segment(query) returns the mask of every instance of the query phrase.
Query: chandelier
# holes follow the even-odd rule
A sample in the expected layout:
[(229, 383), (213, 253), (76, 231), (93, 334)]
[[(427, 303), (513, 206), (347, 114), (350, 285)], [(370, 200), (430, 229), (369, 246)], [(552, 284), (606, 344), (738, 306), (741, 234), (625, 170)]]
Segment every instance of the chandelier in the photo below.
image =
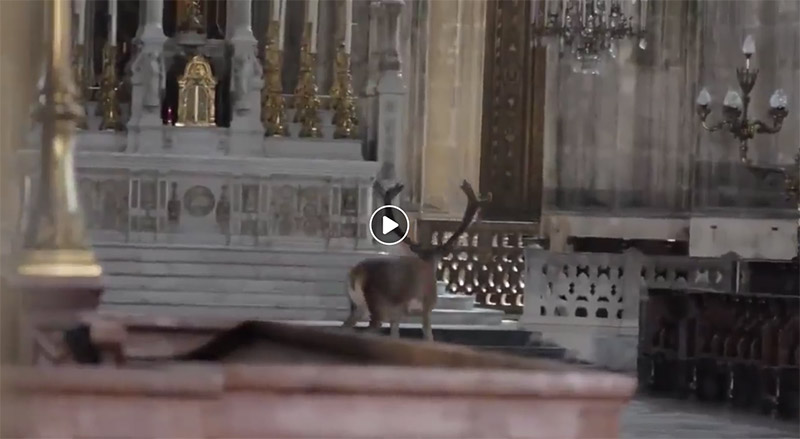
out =
[(601, 65), (606, 57), (616, 58), (620, 42), (637, 40), (640, 49), (646, 49), (645, 30), (646, 0), (579, 0), (534, 0), (532, 8), (534, 36), (537, 42), (544, 40), (557, 41), (560, 55), (569, 54), (573, 59), (573, 71), (586, 74), (599, 75)]

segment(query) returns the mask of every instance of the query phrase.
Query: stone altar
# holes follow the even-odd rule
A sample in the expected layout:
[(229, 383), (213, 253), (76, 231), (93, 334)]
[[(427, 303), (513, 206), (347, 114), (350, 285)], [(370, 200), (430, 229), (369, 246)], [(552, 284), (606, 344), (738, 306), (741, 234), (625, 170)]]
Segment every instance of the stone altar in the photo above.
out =
[[(362, 258), (389, 250), (373, 242), (366, 226), (375, 205), (372, 187), (376, 179), (402, 177), (405, 87), (397, 49), (397, 25), (403, 2), (378, 3), (368, 19), (388, 26), (387, 43), (374, 55), (381, 59), (372, 123), (379, 132), (376, 159), (360, 139), (335, 139), (332, 109), (318, 111), (321, 138), (300, 137), (300, 123), (288, 123), (286, 137), (265, 136), (259, 99), (264, 82), (251, 22), (250, 1), (229, 2), (227, 39), (214, 39), (202, 33), (180, 31), (168, 37), (163, 31), (163, 1), (147, 1), (136, 51), (131, 62), (131, 97), (127, 107), (127, 132), (82, 130), (76, 134), (76, 168), (80, 196), (92, 238), (106, 272), (104, 308), (119, 311), (209, 316), (222, 311), (238, 318), (339, 321), (347, 308), (343, 292), (347, 269)], [(503, 313), (472, 308), (470, 298), (445, 298), (433, 321), (454, 324), (500, 324)], [(203, 88), (206, 118), (188, 117), (179, 98), (192, 99), (187, 90), (192, 80)], [(38, 151), (32, 148), (21, 151), (23, 175), (37, 182)], [(213, 107), (231, 112), (229, 119), (215, 117)], [(284, 119), (292, 122), (296, 109), (289, 104)], [(183, 90), (169, 89), (171, 80), (181, 86), (181, 74), (184, 81)], [(89, 112), (89, 128), (99, 125), (93, 112)], [(189, 78), (197, 68), (202, 74)]]

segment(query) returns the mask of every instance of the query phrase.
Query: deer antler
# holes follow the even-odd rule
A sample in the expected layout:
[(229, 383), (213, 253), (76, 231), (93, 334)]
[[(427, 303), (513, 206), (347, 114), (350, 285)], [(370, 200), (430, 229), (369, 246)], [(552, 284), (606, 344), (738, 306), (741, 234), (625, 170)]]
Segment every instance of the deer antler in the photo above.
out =
[[(404, 188), (404, 184), (398, 183), (388, 189), (384, 189), (380, 183), (376, 180), (373, 187), (376, 192), (382, 199), (384, 205), (392, 205), (394, 199)], [(413, 253), (418, 254), (417, 250), (420, 245), (408, 236), (406, 236), (402, 242), (406, 244)], [(391, 220), (396, 221), (393, 214), (393, 209), (386, 209), (386, 216)], [(397, 237), (401, 236), (396, 231), (392, 231)]]
[(470, 225), (481, 208), (491, 201), (492, 197), (491, 193), (479, 199), (470, 183), (464, 180), (461, 185), (462, 190), (468, 198), (468, 203), (463, 215), (462, 220), (458, 227), (449, 238), (446, 242), (435, 247), (431, 251), (435, 254), (440, 254), (449, 252), (460, 237)]
[[(479, 198), (476, 194), (470, 183), (464, 180), (461, 185), (462, 190), (468, 198), (468, 202), (463, 216), (461, 222), (456, 230), (445, 243), (432, 247), (420, 245), (407, 236), (403, 241), (413, 253), (423, 259), (427, 259), (433, 256), (449, 252), (460, 237), (470, 225), (481, 208), (491, 201), (492, 197), (491, 193)], [(394, 198), (403, 190), (404, 186), (398, 183), (385, 191), (377, 180), (374, 185), (375, 191), (382, 197), (384, 205), (391, 205)], [(392, 211), (390, 208), (387, 213), (387, 217), (394, 220)]]

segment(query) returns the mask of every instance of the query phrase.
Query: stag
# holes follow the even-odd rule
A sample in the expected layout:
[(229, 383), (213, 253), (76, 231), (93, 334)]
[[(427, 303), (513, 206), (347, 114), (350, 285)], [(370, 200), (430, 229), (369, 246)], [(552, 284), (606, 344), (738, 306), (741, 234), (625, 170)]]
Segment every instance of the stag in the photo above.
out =
[[(432, 342), (431, 313), (437, 302), (436, 271), (436, 263), (440, 256), (451, 251), (458, 240), (474, 219), (481, 207), (491, 200), (491, 194), (483, 198), (478, 197), (469, 183), (465, 180), (460, 187), (467, 197), (468, 201), (462, 220), (455, 232), (445, 242), (435, 245), (417, 243), (407, 236), (400, 242), (403, 255), (365, 259), (350, 270), (347, 284), (350, 303), (350, 314), (341, 327), (351, 328), (368, 313), (370, 318), (368, 327), (372, 330), (379, 330), (382, 326), (383, 321), (388, 320), (391, 326), (390, 335), (399, 339), (399, 324), (402, 319), (412, 313), (421, 313), (424, 338)], [(384, 205), (391, 205), (393, 199), (403, 190), (403, 185), (399, 183), (385, 191), (376, 181), (375, 190), (382, 197)], [(394, 220), (390, 209), (386, 215)]]

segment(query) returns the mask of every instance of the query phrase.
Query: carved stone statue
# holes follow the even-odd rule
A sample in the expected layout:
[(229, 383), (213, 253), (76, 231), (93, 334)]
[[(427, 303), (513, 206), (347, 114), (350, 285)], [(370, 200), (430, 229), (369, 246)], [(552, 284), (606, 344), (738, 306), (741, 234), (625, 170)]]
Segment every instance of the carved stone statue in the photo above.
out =
[(144, 86), (142, 106), (150, 110), (158, 110), (161, 105), (161, 98), (166, 82), (166, 74), (163, 59), (161, 55), (153, 51), (145, 50), (139, 52), (137, 58), (132, 67), (132, 79), (131, 81), (134, 86)]
[(255, 110), (252, 108), (252, 99), (248, 99), (251, 93), (256, 92), (260, 93), (262, 83), (262, 68), (254, 50), (242, 53), (233, 57), (233, 75), (232, 88), (233, 96), (235, 101), (234, 106), (234, 111), (240, 111)]

